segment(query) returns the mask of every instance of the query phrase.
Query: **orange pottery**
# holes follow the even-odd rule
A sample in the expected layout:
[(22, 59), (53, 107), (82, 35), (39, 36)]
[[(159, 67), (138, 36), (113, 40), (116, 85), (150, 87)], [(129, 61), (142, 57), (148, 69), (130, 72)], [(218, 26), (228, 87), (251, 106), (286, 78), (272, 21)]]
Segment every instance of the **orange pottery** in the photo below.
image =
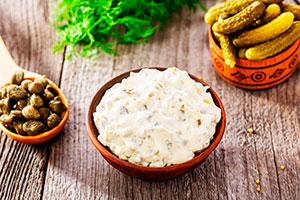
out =
[(251, 61), (246, 59), (242, 59), (238, 58), (237, 63), (235, 68), (231, 68), (226, 65), (223, 58), (222, 51), (213, 36), (212, 31), (210, 27), (209, 36), (209, 43), (212, 61), (215, 68), (220, 77), (224, 80), (238, 87), (251, 90), (256, 90), (270, 88), (275, 86), (283, 82), (289, 78), (296, 71), (299, 60), (300, 48), (300, 38), (292, 45), (289, 48), (277, 55), (260, 61)]

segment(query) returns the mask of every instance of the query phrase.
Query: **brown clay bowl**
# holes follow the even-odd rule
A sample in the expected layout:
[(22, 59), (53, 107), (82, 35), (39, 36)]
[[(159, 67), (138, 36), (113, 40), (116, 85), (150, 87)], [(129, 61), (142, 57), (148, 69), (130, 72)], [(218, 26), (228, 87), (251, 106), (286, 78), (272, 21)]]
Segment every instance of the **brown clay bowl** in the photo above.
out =
[(237, 63), (235, 68), (229, 68), (225, 63), (223, 57), (222, 52), (218, 44), (214, 38), (210, 27), (209, 34), (209, 43), (212, 61), (215, 69), (218, 74), (223, 80), (241, 88), (252, 90), (265, 89), (273, 87), (283, 82), (293, 75), (297, 68), (297, 65), (299, 61), (300, 49), (300, 38), (291, 46), (284, 51), (277, 55), (260, 61), (252, 61), (245, 59), (237, 59)]
[[(33, 136), (23, 136), (10, 131), (4, 126), (0, 122), (0, 130), (1, 130), (12, 139), (22, 143), (29, 144), (38, 144), (46, 142), (50, 140), (59, 134), (62, 130), (67, 122), (69, 114), (69, 108), (67, 100), (64, 95), (62, 91), (57, 87), (58, 86), (48, 79), (49, 84), (53, 87), (58, 91), (58, 95), (61, 99), (64, 104), (67, 108), (67, 109), (62, 115), (62, 119), (61, 121), (57, 126), (50, 130), (46, 132)], [(30, 80), (34, 80), (34, 78), (25, 78)]]
[[(212, 95), (214, 102), (221, 110), (221, 119), (217, 126), (215, 135), (211, 142), (209, 146), (201, 152), (195, 155), (193, 159), (186, 162), (165, 167), (147, 167), (134, 164), (126, 161), (119, 158), (115, 155), (106, 147), (101, 144), (97, 138), (99, 134), (93, 120), (93, 114), (96, 110), (97, 105), (98, 105), (106, 91), (110, 88), (115, 84), (121, 82), (125, 78), (127, 78), (130, 74), (130, 72), (137, 72), (142, 69), (136, 69), (124, 73), (116, 77), (109, 81), (100, 88), (94, 97), (90, 105), (87, 115), (87, 126), (88, 134), (93, 144), (106, 160), (110, 164), (117, 169), (126, 174), (145, 180), (164, 180), (173, 178), (181, 175), (189, 171), (197, 166), (203, 162), (213, 151), (217, 146), (221, 140), (224, 133), (226, 120), (225, 117), (225, 111), (221, 101), (218, 96), (213, 89), (210, 88), (209, 91)], [(190, 77), (196, 81), (201, 83), (204, 85), (208, 85), (203, 80), (195, 76), (190, 74)], [(151, 67), (162, 71), (167, 68)]]

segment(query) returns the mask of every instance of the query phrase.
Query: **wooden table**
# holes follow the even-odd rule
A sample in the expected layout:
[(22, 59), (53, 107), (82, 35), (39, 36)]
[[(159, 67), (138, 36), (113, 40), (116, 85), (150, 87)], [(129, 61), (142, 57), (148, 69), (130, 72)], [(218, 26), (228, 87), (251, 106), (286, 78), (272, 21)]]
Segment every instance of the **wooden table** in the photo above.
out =
[[(51, 47), (56, 40), (55, 32), (49, 24), (49, 8), (51, 7), (46, 0), (0, 0), (0, 33), (17, 63), (24, 68), (46, 75), (61, 87), (69, 101), (71, 108), (71, 113), (69, 121), (63, 132), (51, 142), (36, 146), (26, 145), (13, 141), (2, 133), (0, 135), (0, 199), (164, 199), (267, 199), (300, 199), (300, 75), (299, 70), (287, 81), (279, 86), (268, 90), (252, 92), (239, 89), (224, 82), (216, 75), (211, 63), (207, 37), (207, 27), (203, 21), (203, 12), (190, 13), (185, 7), (180, 14), (175, 16), (165, 31), (158, 33), (147, 45), (117, 46), (121, 56), (115, 58), (103, 55), (96, 61), (79, 58), (70, 61), (65, 59), (65, 52), (58, 54), (52, 54)], [(101, 85), (114, 76), (136, 66), (158, 66), (176, 66), (203, 77), (219, 94), (226, 108), (228, 120), (225, 134), (222, 141), (214, 153), (199, 167), (184, 176), (164, 182), (146, 182), (123, 174), (110, 166), (94, 148), (88, 138), (85, 123), (85, 117), (88, 106), (94, 94)], [(262, 191), (257, 192), (255, 182), (259, 178)], [(248, 135), (246, 128), (253, 127), (256, 133)], [(213, 5), (215, 1), (208, 1), (207, 6)], [(279, 169), (281, 165), (286, 166), (284, 170)]]

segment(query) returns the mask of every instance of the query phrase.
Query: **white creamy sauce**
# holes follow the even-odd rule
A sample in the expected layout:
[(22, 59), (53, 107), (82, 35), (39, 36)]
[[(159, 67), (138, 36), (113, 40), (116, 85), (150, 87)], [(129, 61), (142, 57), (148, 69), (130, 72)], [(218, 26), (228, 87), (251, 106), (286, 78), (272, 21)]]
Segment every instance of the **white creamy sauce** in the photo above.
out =
[(144, 69), (137, 73), (131, 73), (130, 76), (106, 91), (94, 114), (94, 121), (99, 133), (98, 139), (102, 144), (106, 146), (116, 155), (120, 158), (139, 165), (159, 167), (185, 162), (193, 158), (196, 153), (208, 147), (215, 132), (217, 123), (221, 120), (221, 110), (214, 103), (211, 94), (206, 90), (209, 88), (192, 80), (187, 73), (176, 68), (169, 68), (164, 71), (160, 71), (153, 69)]

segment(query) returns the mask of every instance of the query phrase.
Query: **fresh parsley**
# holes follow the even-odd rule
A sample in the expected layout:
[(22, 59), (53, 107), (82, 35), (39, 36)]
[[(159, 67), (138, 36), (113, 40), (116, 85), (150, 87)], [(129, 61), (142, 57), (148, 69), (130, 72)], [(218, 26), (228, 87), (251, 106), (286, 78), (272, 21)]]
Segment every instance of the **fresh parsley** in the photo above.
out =
[(54, 46), (54, 52), (63, 50), (66, 46), (70, 47), (66, 57), (69, 58), (75, 53), (79, 52), (81, 56), (89, 57), (98, 55), (100, 51), (113, 55), (117, 54), (115, 47), (118, 44), (146, 43), (152, 37), (156, 30), (164, 28), (167, 22), (173, 13), (180, 10), (182, 6), (186, 5), (193, 10), (198, 4), (201, 9), (205, 10), (204, 5), (199, 0), (60, 0), (57, 5), (52, 14), (52, 24), (55, 28), (59, 37), (59, 41)]

